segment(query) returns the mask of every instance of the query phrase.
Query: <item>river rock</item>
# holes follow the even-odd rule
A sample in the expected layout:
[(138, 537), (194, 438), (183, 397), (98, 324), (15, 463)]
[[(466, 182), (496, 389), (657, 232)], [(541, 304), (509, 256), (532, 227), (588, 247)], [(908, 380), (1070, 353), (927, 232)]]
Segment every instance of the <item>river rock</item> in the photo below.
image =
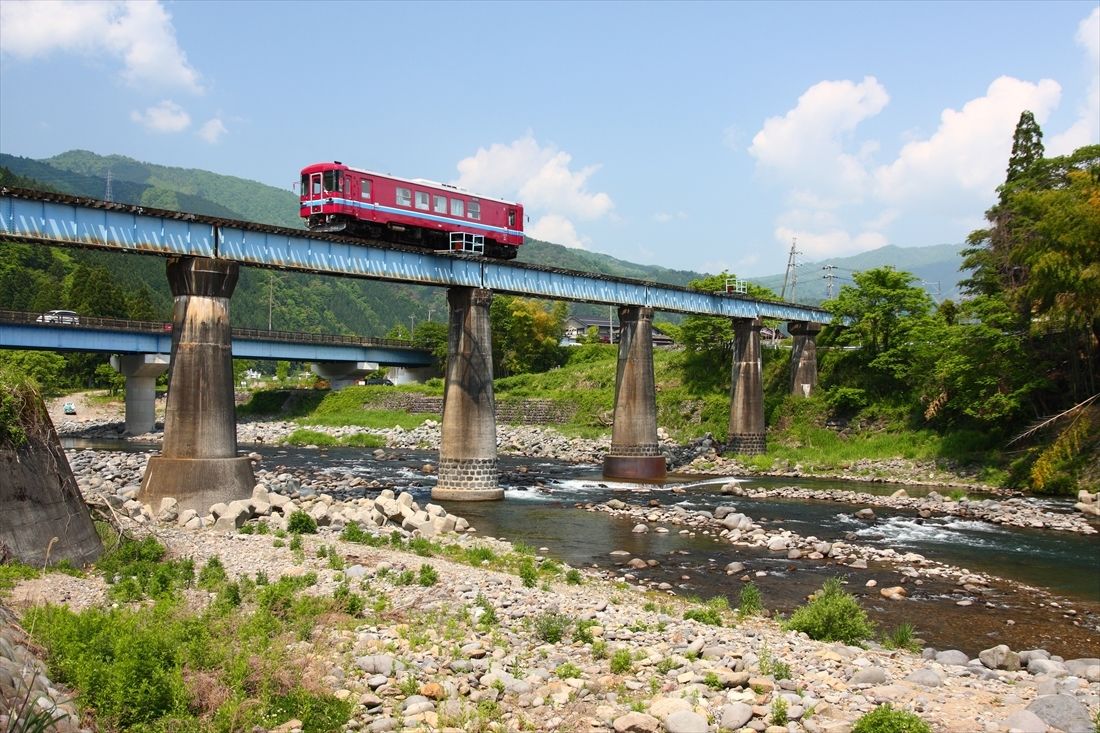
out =
[(767, 544), (768, 551), (776, 552), (786, 550), (788, 546), (788, 539), (781, 536), (771, 537)]
[(934, 671), (930, 669), (919, 669), (905, 677), (905, 681), (927, 687), (938, 687), (943, 684), (942, 678)]
[(738, 730), (745, 726), (753, 717), (753, 709), (748, 705), (741, 702), (735, 702), (722, 706), (718, 716), (720, 728), (730, 730)]
[(633, 533), (648, 533), (649, 529), (647, 525), (639, 523), (634, 526), (632, 530)]
[(1039, 697), (1027, 706), (1027, 710), (1033, 713), (1049, 725), (1066, 733), (1090, 733), (1094, 728), (1088, 712), (1087, 708), (1071, 696), (1062, 694)]
[(708, 726), (707, 719), (703, 716), (689, 710), (679, 710), (669, 715), (664, 722), (668, 733), (708, 733)]
[(1046, 674), (1058, 678), (1067, 676), (1069, 673), (1064, 663), (1055, 661), (1050, 659), (1032, 659), (1028, 664), (1027, 671), (1034, 675)]
[(660, 721), (651, 715), (638, 712), (632, 712), (614, 719), (612, 724), (613, 730), (617, 733), (657, 733), (660, 728)]
[(880, 595), (891, 600), (902, 600), (907, 596), (907, 592), (905, 588), (901, 586), (894, 586), (880, 589)]
[(1100, 658), (1082, 658), (1078, 659), (1067, 660), (1064, 664), (1069, 673), (1074, 676), (1085, 679), (1091, 683), (1095, 683), (1100, 682)]
[(883, 668), (875, 666), (870, 666), (857, 670), (849, 679), (849, 683), (854, 685), (859, 684), (873, 684), (875, 685), (885, 683), (887, 678), (886, 672)]
[(990, 669), (997, 670), (1017, 671), (1021, 668), (1019, 655), (1011, 650), (1007, 645), (1003, 644), (984, 650), (979, 653), (979, 659), (984, 666)]
[(936, 662), (948, 666), (966, 666), (970, 658), (964, 652), (957, 650), (945, 650), (937, 653), (934, 658)]
[(866, 521), (872, 521), (876, 519), (876, 516), (874, 512), (871, 508), (865, 508), (855, 512), (854, 516), (858, 519)]
[(1032, 712), (1026, 709), (1022, 709), (1012, 714), (1001, 723), (1002, 728), (1019, 733), (1045, 733), (1048, 729), (1048, 724)]

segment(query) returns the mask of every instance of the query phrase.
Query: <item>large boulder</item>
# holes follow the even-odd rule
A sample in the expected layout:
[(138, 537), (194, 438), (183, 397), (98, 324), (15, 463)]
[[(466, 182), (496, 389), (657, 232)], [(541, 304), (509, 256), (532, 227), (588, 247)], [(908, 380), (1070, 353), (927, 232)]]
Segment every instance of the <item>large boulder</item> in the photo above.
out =
[(67, 561), (79, 568), (94, 561), (101, 555), (103, 548), (64, 452), (40, 395), (33, 386), (0, 376), (0, 563), (9, 557), (37, 567)]

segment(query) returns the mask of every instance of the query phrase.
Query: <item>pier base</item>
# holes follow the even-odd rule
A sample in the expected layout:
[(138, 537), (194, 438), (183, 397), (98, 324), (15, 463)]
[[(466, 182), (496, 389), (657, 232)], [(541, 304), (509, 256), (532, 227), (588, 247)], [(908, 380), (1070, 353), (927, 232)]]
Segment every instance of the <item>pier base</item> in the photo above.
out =
[(760, 341), (762, 322), (758, 319), (734, 319), (735, 334), (731, 386), (731, 403), (728, 450), (743, 454), (760, 454), (766, 452), (766, 441)]
[(619, 310), (620, 338), (616, 380), (616, 391), (611, 449), (603, 463), (603, 475), (608, 478), (648, 480), (660, 480), (666, 477), (666, 461), (660, 450), (657, 437), (655, 390), (652, 345), (652, 323), (653, 309), (639, 306), (621, 306)]

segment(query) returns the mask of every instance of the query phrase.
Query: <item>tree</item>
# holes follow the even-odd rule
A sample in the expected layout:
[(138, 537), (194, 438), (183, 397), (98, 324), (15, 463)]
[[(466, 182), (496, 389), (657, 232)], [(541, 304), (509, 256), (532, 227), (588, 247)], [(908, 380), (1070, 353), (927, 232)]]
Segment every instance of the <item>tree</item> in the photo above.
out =
[(43, 392), (47, 394), (55, 394), (60, 392), (66, 383), (64, 373), (66, 360), (58, 354), (42, 351), (3, 350), (0, 354), (0, 369), (7, 368), (16, 374), (29, 376), (35, 381)]
[(494, 375), (499, 377), (525, 373), (546, 371), (565, 362), (565, 353), (560, 344), (562, 328), (567, 312), (567, 305), (563, 302), (556, 302), (552, 305), (545, 305), (536, 300), (500, 295), (495, 295), (490, 308), (490, 317), (492, 332)]
[(412, 335), (412, 340), (414, 345), (421, 348), (429, 349), (438, 362), (444, 373), (448, 354), (448, 327), (446, 323), (438, 322), (424, 321), (416, 325)]
[(1025, 109), (1021, 114), (1014, 132), (1013, 144), (1006, 175), (1006, 183), (1011, 183), (1027, 173), (1034, 164), (1043, 159), (1045, 151), (1042, 141), (1042, 132), (1031, 111)]

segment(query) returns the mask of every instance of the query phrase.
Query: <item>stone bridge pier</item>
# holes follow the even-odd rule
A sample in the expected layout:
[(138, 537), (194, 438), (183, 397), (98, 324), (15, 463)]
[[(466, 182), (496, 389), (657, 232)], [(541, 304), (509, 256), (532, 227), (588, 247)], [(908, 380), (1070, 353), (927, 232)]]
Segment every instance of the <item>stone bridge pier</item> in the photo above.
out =
[(170, 258), (167, 267), (167, 276), (174, 299), (172, 356), (162, 452), (149, 460), (138, 498), (156, 510), (162, 497), (176, 497), (180, 510), (193, 509), (204, 515), (212, 504), (249, 498), (255, 481), (249, 458), (237, 456), (229, 309), (229, 301), (238, 279), (239, 265), (235, 262), (205, 258)]
[(734, 345), (732, 363), (731, 400), (728, 449), (733, 452), (744, 454), (758, 454), (766, 452), (766, 445), (760, 335), (762, 323), (759, 318), (747, 319), (734, 319)]
[(790, 368), (790, 390), (792, 395), (809, 397), (816, 388), (817, 380), (816, 337), (823, 327), (819, 323), (800, 321), (793, 321), (788, 323), (788, 330), (793, 340)]
[(453, 287), (448, 290), (449, 316), (448, 356), (446, 368), (442, 430), (437, 483), (432, 492), (432, 499), (477, 501), (503, 499), (504, 493), (498, 484), (496, 433), (490, 318), (491, 290), (464, 287)]
[(611, 450), (604, 460), (603, 475), (609, 478), (660, 480), (666, 476), (666, 461), (658, 445), (652, 341), (652, 308), (637, 306), (619, 306), (618, 313), (621, 327), (616, 378), (616, 388)]
[(110, 362), (113, 368), (126, 377), (125, 388), (125, 423), (126, 433), (130, 435), (139, 435), (151, 432), (155, 427), (155, 391), (157, 378), (169, 368), (170, 358), (168, 354), (127, 354), (111, 356)]

